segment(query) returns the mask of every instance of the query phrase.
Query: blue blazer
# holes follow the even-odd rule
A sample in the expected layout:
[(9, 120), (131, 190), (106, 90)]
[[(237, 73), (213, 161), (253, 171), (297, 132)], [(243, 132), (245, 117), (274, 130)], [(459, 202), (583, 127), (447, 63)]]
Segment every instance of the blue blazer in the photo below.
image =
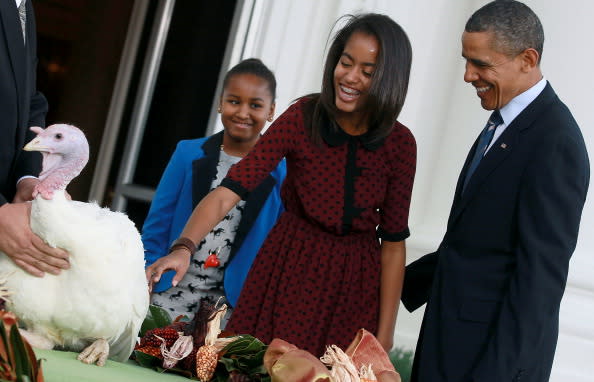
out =
[[(166, 255), (172, 242), (178, 238), (196, 205), (208, 194), (212, 181), (215, 177), (223, 135), (223, 131), (206, 138), (180, 141), (166, 168), (158, 186), (142, 231), (142, 239), (145, 250), (146, 267), (150, 265), (160, 258)], [(282, 161), (272, 173), (255, 190), (245, 197), (246, 202), (238, 230), (235, 236), (224, 276), (224, 288), (228, 302), (231, 306), (235, 305), (248, 272), (255, 257), (268, 233), (283, 210), (280, 194), (280, 189), (286, 174), (285, 161)], [(170, 271), (165, 273), (155, 286), (154, 291), (161, 292), (170, 288), (174, 273)]]
[(35, 16), (31, 1), (26, 2), (27, 19), (26, 26), (26, 44), (24, 44), (20, 21), (15, 1), (0, 1), (0, 205), (12, 201), (18, 179), (26, 175), (38, 175), (41, 168), (41, 154), (37, 152), (26, 152), (22, 150), (23, 145), (34, 138), (36, 134), (28, 130), (30, 126), (45, 127), (45, 116), (47, 112), (47, 102), (45, 98), (36, 88), (36, 69), (37, 65)]
[(560, 304), (567, 280), (570, 257), (575, 249), (581, 215), (589, 183), (589, 159), (580, 129), (568, 109), (558, 98), (548, 83), (542, 93), (514, 119), (483, 158), (463, 193), (462, 184), (475, 147), (470, 152), (459, 178), (444, 238), (436, 252), (425, 256), (406, 267), (402, 298), (405, 305), (411, 311), (427, 302), (411, 378), (413, 382), (457, 381), (502, 382), (506, 381), (545, 382), (549, 380), (558, 334)]

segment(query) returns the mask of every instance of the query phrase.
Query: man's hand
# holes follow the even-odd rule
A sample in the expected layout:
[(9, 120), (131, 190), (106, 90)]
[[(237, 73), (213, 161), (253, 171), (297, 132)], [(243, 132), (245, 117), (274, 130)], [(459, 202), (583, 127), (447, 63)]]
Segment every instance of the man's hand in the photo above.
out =
[(35, 187), (40, 181), (36, 178), (22, 178), (17, 184), (17, 188), (15, 196), (12, 203), (19, 203), (33, 200), (33, 192)]
[[(36, 178), (22, 178), (17, 184), (17, 190), (14, 198), (12, 203), (17, 203), (29, 201), (33, 200), (33, 194), (35, 187), (40, 181)], [(64, 189), (65, 198), (68, 200), (72, 200), (71, 195)]]
[(175, 286), (181, 281), (189, 268), (191, 255), (187, 249), (183, 248), (180, 248), (173, 251), (168, 255), (159, 259), (145, 270), (147, 280), (149, 284), (149, 290), (151, 293), (155, 283), (159, 282), (161, 276), (165, 271), (172, 270), (176, 273), (172, 281), (172, 285)]
[(46, 271), (56, 275), (60, 273), (62, 269), (68, 269), (70, 266), (68, 259), (70, 255), (65, 251), (58, 248), (53, 248), (48, 245), (40, 238), (31, 231), (30, 226), (29, 219), (31, 208), (31, 203), (6, 203), (0, 207), (0, 250), (12, 259), (16, 265), (34, 276), (42, 277)]

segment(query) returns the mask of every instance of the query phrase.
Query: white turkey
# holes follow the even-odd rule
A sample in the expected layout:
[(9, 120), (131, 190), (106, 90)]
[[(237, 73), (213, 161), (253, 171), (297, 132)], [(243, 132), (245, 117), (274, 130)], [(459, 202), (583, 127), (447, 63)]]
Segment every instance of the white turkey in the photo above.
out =
[(118, 361), (125, 361), (132, 352), (142, 322), (148, 310), (149, 296), (144, 267), (143, 245), (137, 229), (125, 214), (100, 207), (96, 204), (67, 200), (64, 191), (69, 182), (80, 173), (87, 162), (89, 149), (85, 136), (79, 129), (71, 125), (57, 124), (47, 128), (31, 127), (38, 136), (25, 146), (25, 150), (42, 152), (43, 167), (32, 203), (30, 220), (32, 230), (51, 246), (62, 248), (70, 253), (70, 268), (57, 275), (47, 274), (41, 278), (32, 276), (19, 268), (4, 254), (0, 252), (0, 270), (6, 275), (4, 287), (8, 292), (7, 308), (15, 313), (26, 326), (25, 336), (35, 347), (50, 348), (56, 347), (79, 352), (80, 361), (104, 365), (106, 357)]

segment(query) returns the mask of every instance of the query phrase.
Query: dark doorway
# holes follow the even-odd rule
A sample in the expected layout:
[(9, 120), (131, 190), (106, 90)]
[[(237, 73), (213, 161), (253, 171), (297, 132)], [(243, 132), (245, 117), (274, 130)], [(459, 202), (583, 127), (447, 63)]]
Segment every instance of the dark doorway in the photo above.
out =
[[(37, 17), (39, 41), (39, 60), (38, 87), (47, 96), (50, 106), (47, 123), (64, 122), (79, 126), (87, 135), (91, 148), (91, 157), (86, 169), (68, 188), (74, 199), (87, 200), (106, 120), (133, 6), (134, 0), (33, 0)], [(178, 140), (205, 136), (207, 125), (237, 1), (225, 0), (211, 2), (192, 0), (176, 0), (147, 120), (133, 183), (155, 189)], [(144, 60), (159, 0), (137, 0), (150, 1), (123, 115), (104, 199), (97, 202), (109, 207), (120, 166)], [(149, 207), (149, 202), (130, 199), (126, 211), (140, 230)]]
[(91, 182), (97, 154), (100, 144), (126, 35), (134, 0), (101, 0), (91, 1), (69, 0), (32, 0), (36, 15), (38, 40), (38, 87), (48, 99), (49, 111), (46, 120), (47, 124), (61, 122), (73, 124), (81, 128), (86, 134), (89, 141), (91, 152), (89, 163), (83, 172), (69, 185), (68, 190), (74, 199), (86, 200)]
[[(224, 56), (236, 5), (236, 0), (228, 0), (212, 2), (189, 0), (176, 0), (146, 123), (136, 167), (134, 171), (133, 184), (155, 190), (178, 140), (195, 138), (204, 136), (208, 125), (210, 113)], [(127, 129), (122, 129), (118, 141), (107, 187), (106, 204), (110, 204), (109, 200), (115, 188), (119, 167), (126, 143)], [(135, 200), (133, 196), (128, 196), (125, 211), (134, 222), (141, 228), (151, 203), (145, 200)], [(129, 124), (135, 97), (130, 96), (122, 126)], [(138, 79), (133, 87), (137, 87)]]

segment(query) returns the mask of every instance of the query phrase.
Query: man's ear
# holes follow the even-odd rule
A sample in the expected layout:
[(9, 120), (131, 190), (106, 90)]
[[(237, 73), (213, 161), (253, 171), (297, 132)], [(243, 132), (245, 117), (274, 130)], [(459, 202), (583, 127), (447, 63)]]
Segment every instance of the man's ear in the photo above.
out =
[(539, 54), (536, 50), (532, 48), (528, 48), (523, 51), (520, 55), (522, 62), (522, 70), (525, 72), (529, 72), (538, 67), (539, 65)]

